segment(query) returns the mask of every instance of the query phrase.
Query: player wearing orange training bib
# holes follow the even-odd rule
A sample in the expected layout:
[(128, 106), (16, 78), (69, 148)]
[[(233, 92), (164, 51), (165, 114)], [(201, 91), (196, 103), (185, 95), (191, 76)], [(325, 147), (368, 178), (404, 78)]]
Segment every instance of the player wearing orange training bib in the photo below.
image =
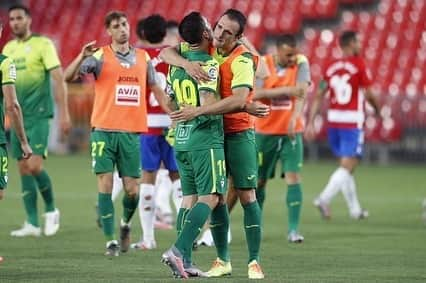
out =
[(281, 161), (281, 167), (288, 187), (286, 200), (288, 209), (288, 242), (299, 243), (305, 239), (298, 232), (302, 199), (302, 190), (300, 182), (300, 172), (303, 162), (303, 142), (302, 133), (304, 128), (302, 119), (304, 99), (310, 80), (310, 74), (308, 60), (304, 55), (298, 53), (294, 36), (290, 35), (283, 35), (276, 41), (277, 54), (264, 56), (271, 75), (263, 82), (263, 88), (257, 89), (255, 98), (260, 98), (270, 105), (270, 116), (263, 118), (257, 118), (255, 123), (256, 135), (256, 142), (259, 156), (258, 185), (256, 193), (259, 204), (263, 207), (265, 196), (265, 187), (268, 179), (273, 178), (277, 162)]
[[(105, 26), (112, 41), (110, 45), (99, 48), (94, 48), (95, 42), (90, 42), (83, 47), (81, 52), (68, 67), (65, 73), (66, 81), (72, 81), (83, 75), (93, 74), (95, 78), (95, 98), (91, 121), (92, 130), (91, 139), (92, 168), (98, 179), (98, 201), (103, 231), (107, 241), (107, 249), (105, 254), (109, 256), (118, 256), (120, 248), (123, 253), (128, 250), (130, 242), (130, 221), (137, 207), (139, 186), (137, 181), (140, 176), (140, 157), (139, 134), (147, 131), (147, 114), (145, 96), (145, 90), (148, 83), (152, 91), (165, 95), (156, 83), (154, 69), (146, 52), (129, 45), (130, 30), (127, 17), (124, 13), (117, 11), (112, 11), (105, 16)], [(120, 245), (116, 239), (114, 231), (114, 209), (111, 197), (113, 177), (113, 173), (115, 166), (122, 178), (125, 191), (123, 202), (124, 208), (120, 226)]]

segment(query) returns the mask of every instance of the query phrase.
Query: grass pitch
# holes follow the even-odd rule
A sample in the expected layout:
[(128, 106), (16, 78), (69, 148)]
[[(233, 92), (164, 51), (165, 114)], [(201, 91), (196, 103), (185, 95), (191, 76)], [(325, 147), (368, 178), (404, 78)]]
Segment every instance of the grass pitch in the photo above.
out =
[[(274, 179), (268, 184), (264, 218), (264, 228), (261, 261), (266, 277), (265, 282), (426, 282), (426, 227), (421, 218), (421, 202), (426, 196), (426, 179), (425, 168), (405, 165), (381, 167), (363, 165), (355, 172), (361, 204), (370, 211), (370, 218), (363, 221), (350, 220), (342, 196), (337, 197), (332, 206), (332, 221), (322, 221), (312, 203), (313, 199), (322, 189), (334, 169), (335, 163), (306, 163), (303, 172), (304, 204), (302, 214), (301, 232), (305, 237), (305, 243), (298, 245), (286, 242), (286, 229), (287, 225), (285, 199), (286, 187), (281, 179)], [(0, 265), (0, 282), (173, 282), (169, 270), (160, 263), (161, 253), (171, 245), (175, 238), (175, 231), (156, 231), (158, 249), (151, 251), (133, 251), (112, 260), (103, 256), (105, 242), (101, 232), (95, 225), (94, 204), (97, 197), (95, 176), (91, 174), (89, 157), (84, 155), (70, 156), (50, 156), (46, 163), (46, 167), (53, 180), (57, 205), (61, 212), (61, 230), (55, 237), (28, 238), (18, 239), (9, 236), (10, 231), (19, 227), (25, 221), (20, 195), (20, 188), (15, 161), (10, 161), (9, 187), (6, 194), (6, 199), (0, 202), (0, 254), (5, 259)], [(210, 282), (247, 282), (247, 251), (242, 223), (242, 209), (238, 206), (231, 216), (233, 242), (230, 247), (233, 267), (233, 275), (224, 279), (201, 279)], [(201, 248), (193, 254), (194, 262), (205, 271), (215, 256), (214, 248)], [(140, 227), (136, 216), (133, 224), (132, 239), (139, 239)], [(116, 215), (121, 215), (122, 207), (120, 201), (116, 205)], [(39, 213), (45, 210), (39, 194)]]

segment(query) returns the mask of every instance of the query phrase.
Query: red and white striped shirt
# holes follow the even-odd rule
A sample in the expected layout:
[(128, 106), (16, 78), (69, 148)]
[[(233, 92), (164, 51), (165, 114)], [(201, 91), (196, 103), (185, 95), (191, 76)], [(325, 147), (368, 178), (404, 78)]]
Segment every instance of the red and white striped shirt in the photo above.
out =
[(369, 73), (362, 58), (358, 56), (351, 56), (335, 60), (325, 68), (324, 79), (326, 80), (329, 92), (329, 105), (327, 117), (329, 127), (340, 128), (363, 128), (365, 117), (365, 98), (361, 89), (371, 85), (372, 81)]

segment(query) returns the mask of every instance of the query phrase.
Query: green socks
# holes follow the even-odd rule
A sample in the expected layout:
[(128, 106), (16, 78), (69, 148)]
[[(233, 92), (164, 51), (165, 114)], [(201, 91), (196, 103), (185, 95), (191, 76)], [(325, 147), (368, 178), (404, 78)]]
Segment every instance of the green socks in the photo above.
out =
[(182, 230), (184, 223), (185, 220), (190, 210), (191, 209), (184, 208), (180, 208), (176, 219), (176, 228), (177, 236), (179, 236), (182, 231)]
[[(177, 235), (178, 237), (181, 233), (184, 225), (184, 223), (190, 211), (190, 209), (184, 208), (180, 208), (176, 219), (176, 229)], [(192, 248), (188, 250), (183, 254), (184, 261), (184, 265), (189, 265), (189, 267), (192, 263)]]
[(98, 193), (98, 203), (100, 214), (102, 226), (103, 231), (107, 241), (110, 241), (115, 239), (114, 230), (114, 210), (113, 203), (111, 197), (111, 193)]
[(259, 204), (260, 209), (263, 210), (263, 206), (265, 199), (266, 194), (265, 187), (266, 186), (261, 186), (263, 187), (258, 187), (256, 190), (256, 198)]
[(226, 204), (222, 204), (213, 209), (211, 215), (210, 227), (211, 231), (214, 241), (218, 257), (222, 260), (226, 262), (230, 260), (229, 256), (228, 245), (229, 216), (228, 208)]
[(39, 227), (37, 208), (37, 191), (36, 184), (34, 181), (34, 177), (31, 175), (23, 175), (25, 176), (21, 176), (22, 196), (26, 213), (27, 215), (27, 221), (34, 226)]
[(204, 224), (208, 218), (211, 212), (210, 208), (206, 203), (197, 202), (193, 208), (191, 209), (186, 218), (183, 225), (182, 230), (174, 246), (184, 255), (188, 254), (192, 248), (193, 243), (201, 231)]
[(301, 185), (299, 184), (291, 184), (293, 185), (288, 185), (287, 196), (286, 200), (288, 209), (288, 231), (297, 231), (300, 219), (300, 214), (302, 202), (302, 192)]
[(34, 177), (38, 185), (39, 190), (42, 196), (45, 203), (45, 211), (48, 212), (52, 212), (55, 210), (55, 206), (52, 187), (51, 181), (49, 176), (45, 170), (42, 170), (39, 175), (35, 176)]
[(242, 205), (244, 212), (244, 225), (247, 243), (249, 254), (249, 263), (253, 260), (259, 261), (259, 254), (261, 239), (261, 210), (257, 201), (248, 204)]
[(125, 193), (122, 200), (123, 210), (123, 218), (122, 218), (125, 223), (129, 223), (132, 217), (138, 206), (139, 199), (139, 195), (137, 194), (131, 197), (126, 193)]

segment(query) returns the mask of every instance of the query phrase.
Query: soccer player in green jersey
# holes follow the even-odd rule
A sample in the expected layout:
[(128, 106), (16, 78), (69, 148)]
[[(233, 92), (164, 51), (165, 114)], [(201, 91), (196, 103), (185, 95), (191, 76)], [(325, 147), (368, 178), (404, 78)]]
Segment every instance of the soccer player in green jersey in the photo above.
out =
[[(12, 126), (16, 132), (20, 143), (23, 154), (23, 158), (28, 159), (32, 154), (32, 150), (28, 143), (25, 133), (23, 123), (22, 112), (16, 96), (15, 86), (16, 76), (16, 68), (12, 61), (4, 55), (0, 54), (0, 77), (1, 81), (0, 96), (0, 200), (4, 199), (4, 193), (8, 180), (8, 161), (4, 123), (4, 112), (5, 108), (12, 122)], [(0, 20), (0, 39), (1, 37), (3, 25)], [(0, 255), (0, 264), (4, 259)]]
[[(5, 109), (11, 120), (11, 124), (18, 138), (22, 152), (22, 158), (27, 159), (32, 155), (32, 150), (27, 140), (24, 129), (23, 122), (22, 111), (16, 96), (15, 86), (16, 76), (16, 67), (10, 58), (8, 58), (2, 54), (0, 54), (0, 77), (1, 81), (0, 96), (0, 200), (4, 199), (4, 189), (6, 188), (8, 180), (8, 158), (6, 144), (6, 138), (4, 124), (4, 115)], [(0, 39), (2, 32), (3, 26), (0, 20)]]
[[(229, 217), (224, 198), (226, 191), (226, 174), (224, 150), (224, 135), (222, 115), (202, 115), (186, 122), (179, 122), (176, 127), (174, 147), (182, 184), (183, 198), (177, 221), (178, 238), (172, 247), (163, 254), (162, 261), (172, 269), (174, 276), (184, 278), (191, 276), (204, 276), (199, 272), (193, 272), (190, 257), (193, 242), (197, 237), (210, 214), (211, 214), (211, 224), (220, 229), (226, 235), (229, 225)], [(219, 100), (220, 96), (217, 92), (219, 68), (218, 62), (207, 54), (211, 37), (211, 29), (206, 20), (197, 12), (192, 12), (183, 19), (179, 26), (180, 35), (189, 45), (188, 50), (182, 54), (187, 60), (203, 62), (204, 68), (210, 77), (210, 81), (198, 83), (181, 68), (172, 66), (169, 71), (169, 80), (171, 97), (179, 109), (191, 106), (209, 105)], [(229, 262), (227, 242), (225, 237), (225, 241), (216, 243), (218, 257), (225, 262)]]
[[(255, 190), (257, 183), (257, 156), (252, 119), (244, 111), (260, 115), (268, 115), (269, 107), (254, 107), (254, 111), (248, 109), (253, 87), (257, 65), (253, 52), (241, 44), (246, 18), (239, 10), (229, 9), (221, 17), (215, 26), (213, 33), (213, 44), (214, 48), (210, 54), (220, 63), (220, 93), (223, 99), (212, 104), (195, 107), (186, 107), (171, 114), (172, 120), (181, 121), (187, 121), (199, 116), (206, 115), (232, 113), (224, 115), (225, 135), (225, 143), (226, 163), (228, 168), (244, 211), (244, 226), (249, 254), (248, 267), (248, 278), (253, 279), (263, 279), (264, 275), (259, 264), (259, 258), (262, 226), (261, 221), (261, 211), (256, 199)], [(197, 79), (202, 78), (202, 72), (192, 72), (200, 67), (197, 62), (192, 62), (179, 55), (174, 47), (162, 50), (162, 59), (170, 64), (182, 67), (193, 77)], [(218, 258), (214, 262), (208, 273), (209, 277), (218, 277), (232, 273), (231, 262)], [(214, 231), (215, 225), (211, 224), (213, 237), (217, 246), (217, 239), (223, 237), (227, 242), (227, 236)], [(182, 54), (185, 46), (181, 45), (179, 49)]]
[(59, 211), (55, 205), (51, 180), (47, 172), (43, 167), (43, 161), (47, 156), (47, 146), (50, 120), (53, 116), (53, 101), (51, 91), (51, 82), (52, 82), (59, 113), (60, 127), (63, 135), (69, 131), (71, 125), (67, 105), (67, 92), (58, 55), (52, 41), (46, 37), (31, 33), (31, 17), (29, 8), (18, 4), (9, 8), (9, 23), (15, 39), (8, 42), (3, 49), (3, 53), (15, 61), (17, 73), (16, 87), (17, 97), (23, 113), (25, 130), (34, 154), (28, 159), (22, 158), (22, 151), (16, 131), (11, 131), (11, 140), (12, 154), (18, 161), (19, 172), (21, 176), (22, 194), (27, 220), (22, 228), (11, 232), (12, 236), (20, 237), (29, 236), (39, 236), (41, 232), (38, 218), (37, 205), (37, 188), (39, 189), (45, 204), (45, 218), (44, 235), (49, 236), (56, 234), (59, 228)]

